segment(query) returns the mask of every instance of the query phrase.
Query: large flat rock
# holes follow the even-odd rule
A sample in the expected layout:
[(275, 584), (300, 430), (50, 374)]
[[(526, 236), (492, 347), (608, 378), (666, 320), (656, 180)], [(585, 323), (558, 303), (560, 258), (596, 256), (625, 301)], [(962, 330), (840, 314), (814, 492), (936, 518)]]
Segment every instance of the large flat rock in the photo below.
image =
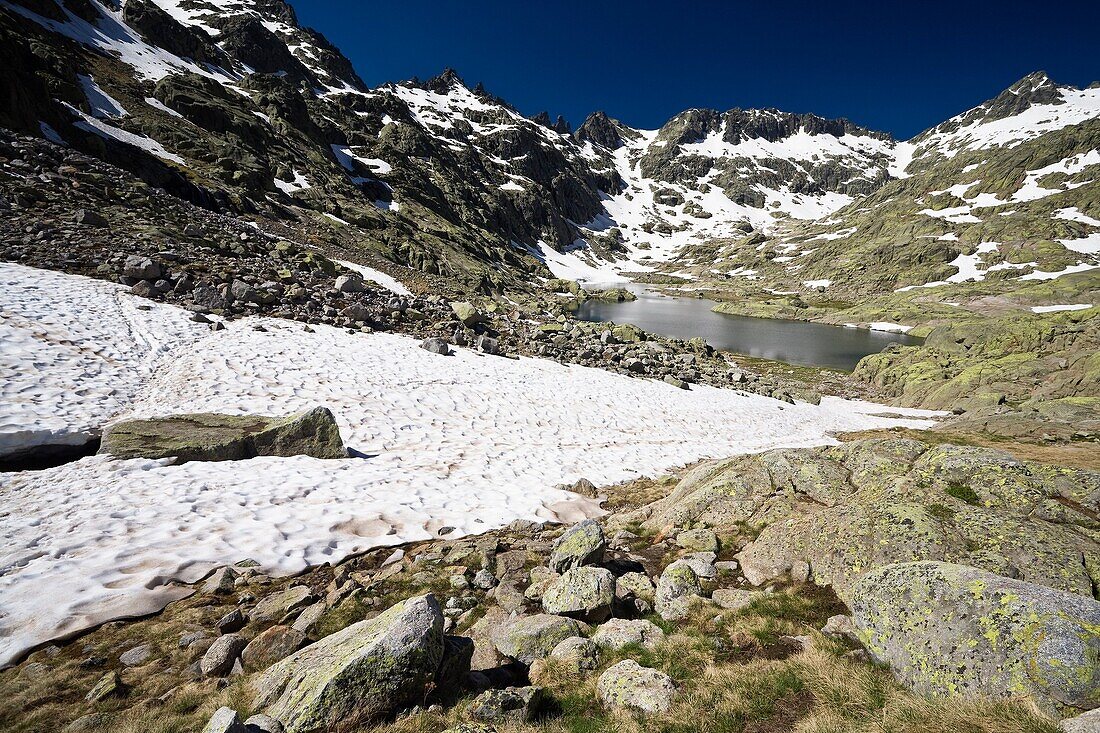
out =
[(197, 460), (202, 461), (240, 460), (260, 456), (282, 456), (305, 455), (321, 458), (342, 458), (347, 456), (334, 416), (328, 408), (318, 407), (287, 417), (274, 417), (209, 413), (186, 414), (159, 418), (121, 421), (113, 424), (104, 431), (100, 452), (119, 458), (178, 458), (180, 462)]

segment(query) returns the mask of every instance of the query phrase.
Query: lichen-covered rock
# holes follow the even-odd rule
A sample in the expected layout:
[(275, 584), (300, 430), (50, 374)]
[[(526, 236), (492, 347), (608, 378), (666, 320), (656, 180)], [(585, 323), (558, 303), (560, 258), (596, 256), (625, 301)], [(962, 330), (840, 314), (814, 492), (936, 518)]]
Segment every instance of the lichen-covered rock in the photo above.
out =
[(655, 609), (663, 619), (671, 621), (680, 620), (686, 617), (695, 603), (701, 600), (702, 587), (696, 573), (688, 562), (678, 561), (666, 567), (659, 580), (655, 595)]
[(561, 573), (579, 566), (600, 563), (607, 543), (602, 528), (595, 520), (588, 519), (577, 524), (567, 530), (555, 543), (547, 566), (554, 572)]
[(241, 653), (248, 643), (247, 639), (237, 634), (226, 634), (217, 638), (206, 651), (200, 662), (200, 670), (203, 675), (210, 677), (225, 677), (231, 673)]
[(630, 620), (624, 619), (612, 619), (598, 627), (591, 640), (600, 647), (610, 649), (618, 649), (628, 645), (635, 644), (651, 648), (664, 639), (665, 634), (659, 627), (649, 621), (641, 619)]
[(645, 713), (662, 713), (668, 711), (676, 694), (676, 687), (670, 677), (660, 671), (645, 667), (632, 660), (624, 660), (607, 669), (597, 680), (597, 696), (604, 705), (611, 708), (625, 708)]
[(356, 623), (301, 650), (270, 667), (253, 682), (256, 708), (283, 723), (287, 733), (310, 733), (353, 722), (366, 723), (421, 698), (434, 677), (443, 655), (443, 614), (436, 599), (431, 594), (408, 599), (391, 607), (377, 617)]
[(711, 600), (721, 608), (727, 610), (739, 610), (748, 606), (760, 591), (755, 592), (742, 589), (715, 589), (711, 595)]
[(122, 692), (124, 688), (123, 682), (116, 671), (110, 671), (100, 678), (86, 695), (85, 700), (89, 702), (95, 703)]
[(635, 572), (628, 572), (616, 578), (615, 596), (621, 600), (636, 598), (652, 603), (654, 599), (655, 587), (651, 579), (643, 573)]
[(711, 529), (699, 528), (701, 529), (686, 530), (676, 535), (675, 540), (676, 544), (682, 548), (691, 552), (708, 552), (717, 553), (719, 548), (719, 543), (716, 535)]
[(249, 614), (250, 618), (254, 621), (264, 621), (281, 620), (283, 616), (290, 612), (304, 607), (310, 604), (314, 597), (310, 587), (303, 585), (294, 585), (266, 596), (259, 601)]
[(715, 565), (716, 555), (712, 552), (697, 552), (684, 555), (677, 561), (688, 564), (696, 574), (704, 590), (713, 589), (718, 577), (718, 571)]
[(220, 707), (212, 716), (203, 729), (202, 733), (246, 733), (247, 730), (240, 720), (239, 714), (233, 709), (226, 707)]
[(542, 598), (542, 607), (547, 613), (568, 616), (589, 622), (601, 622), (610, 616), (614, 599), (615, 579), (612, 573), (607, 569), (588, 566), (572, 568), (555, 580), (545, 589)]
[(284, 418), (197, 413), (158, 418), (121, 421), (106, 427), (99, 452), (119, 458), (176, 458), (181, 462), (196, 460), (203, 461), (239, 460), (259, 456), (282, 456), (305, 455), (321, 458), (343, 458), (347, 456), (334, 416), (327, 408), (319, 407)]
[(455, 315), (464, 326), (471, 327), (483, 321), (484, 317), (473, 304), (463, 301), (459, 302), (451, 302), (451, 308)]
[(511, 687), (486, 691), (476, 698), (469, 709), (469, 714), (474, 720), (486, 722), (509, 721), (519, 723), (532, 722), (545, 706), (546, 698), (543, 688), (535, 686)]
[(574, 619), (550, 614), (538, 614), (531, 616), (519, 617), (510, 622), (495, 627), (490, 633), (490, 637), (496, 649), (504, 656), (528, 664), (537, 659), (545, 658), (563, 640), (571, 637), (583, 635), (587, 627)]
[(889, 665), (898, 678), (923, 693), (946, 695), (1028, 696), (1049, 712), (1064, 708), (1091, 709), (1100, 704), (1100, 601), (1000, 576), (967, 566), (935, 562), (919, 562), (887, 566), (867, 573), (851, 592), (852, 619), (862, 642), (874, 658)]
[(1100, 581), (1100, 473), (1021, 461), (1002, 451), (945, 444), (931, 447), (914, 440), (890, 438), (857, 441), (830, 448), (784, 449), (703, 464), (687, 473), (670, 495), (637, 514), (649, 530), (662, 532), (697, 523), (725, 529), (764, 527), (737, 556), (743, 575), (756, 586), (787, 578), (832, 586), (843, 601), (863, 572), (890, 564), (928, 560), (962, 563), (1003, 575), (1088, 596)]
[(288, 656), (298, 650), (306, 641), (306, 634), (289, 626), (277, 625), (269, 628), (259, 634), (251, 640), (241, 653), (242, 664), (246, 670), (260, 670)]
[(578, 672), (595, 670), (599, 664), (600, 653), (597, 644), (591, 639), (580, 637), (570, 637), (557, 644), (551, 652), (549, 657), (567, 665)]
[(1065, 720), (1060, 721), (1060, 728), (1063, 733), (1100, 733), (1100, 709), (1096, 709)]

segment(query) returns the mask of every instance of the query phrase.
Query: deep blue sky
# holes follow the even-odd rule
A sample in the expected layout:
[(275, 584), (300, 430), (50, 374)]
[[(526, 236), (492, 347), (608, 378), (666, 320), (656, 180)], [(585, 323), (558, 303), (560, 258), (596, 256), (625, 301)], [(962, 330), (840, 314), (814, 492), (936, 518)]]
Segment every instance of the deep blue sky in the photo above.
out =
[(1029, 72), (1044, 69), (1058, 82), (1082, 86), (1100, 78), (1100, 3), (1096, 0), (953, 0), (846, 2), (842, 0), (756, 0), (749, 2), (522, 0), (291, 0), (302, 23), (319, 30), (351, 59), (363, 79), (371, 86), (414, 77), (429, 78), (450, 65), (472, 86), (478, 81), (525, 113), (563, 114), (575, 126), (597, 108), (635, 127), (655, 128), (681, 110), (692, 107), (775, 107), (788, 111), (844, 117), (903, 139), (989, 98)]

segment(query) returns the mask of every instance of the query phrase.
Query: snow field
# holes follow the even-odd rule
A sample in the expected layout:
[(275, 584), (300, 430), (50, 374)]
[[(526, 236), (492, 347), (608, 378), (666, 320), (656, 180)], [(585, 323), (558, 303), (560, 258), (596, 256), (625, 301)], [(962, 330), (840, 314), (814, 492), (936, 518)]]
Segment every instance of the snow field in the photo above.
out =
[(336, 413), (347, 446), (366, 458), (327, 460), (297, 457), (214, 463), (88, 458), (44, 471), (0, 474), (0, 665), (41, 642), (120, 616), (156, 610), (182, 593), (171, 581), (195, 581), (217, 565), (253, 558), (271, 573), (290, 573), (372, 547), (434, 537), (443, 525), (456, 528), (449, 536), (485, 531), (518, 518), (570, 520), (599, 513), (594, 503), (554, 487), (584, 477), (602, 485), (660, 471), (704, 457), (832, 443), (832, 432), (899, 425), (928, 426), (931, 414), (825, 397), (821, 405), (789, 405), (759, 396), (697, 386), (686, 392), (666, 384), (535, 359), (505, 359), (463, 350), (448, 358), (421, 350), (414, 339), (394, 335), (366, 334), (260, 318), (234, 322), (223, 332), (197, 331), (186, 311), (134, 299), (107, 282), (0, 264), (5, 338), (23, 346), (3, 356), (18, 371), (18, 400), (5, 396), (0, 423), (23, 429), (50, 419), (58, 432), (92, 429), (110, 418), (202, 411), (280, 415), (323, 404)]

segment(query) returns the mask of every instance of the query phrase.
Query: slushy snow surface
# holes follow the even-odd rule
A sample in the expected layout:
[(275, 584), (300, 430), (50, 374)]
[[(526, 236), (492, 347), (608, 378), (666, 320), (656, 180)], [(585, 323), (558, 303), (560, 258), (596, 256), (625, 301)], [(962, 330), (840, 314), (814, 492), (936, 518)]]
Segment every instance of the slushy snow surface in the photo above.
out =
[(170, 581), (194, 582), (218, 565), (252, 558), (270, 573), (291, 573), (380, 545), (432, 538), (443, 525), (456, 528), (450, 537), (496, 528), (518, 518), (572, 520), (598, 512), (593, 503), (555, 487), (585, 477), (599, 485), (657, 473), (703, 457), (833, 443), (830, 432), (896, 426), (928, 427), (931, 413), (826, 397), (818, 407), (699, 386), (685, 392), (670, 385), (536, 359), (505, 359), (462, 350), (448, 358), (420, 349), (417, 340), (395, 335), (356, 333), (280, 320), (251, 318), (214, 333), (186, 320), (189, 312), (133, 297), (112, 283), (0, 263), (5, 373), (12, 374), (0, 404), (0, 425), (25, 443), (37, 424), (56, 434), (86, 432), (112, 418), (203, 411), (281, 415), (320, 405), (333, 409), (348, 447), (367, 457), (336, 460), (273, 457), (220, 463), (119, 460), (96, 456), (40, 472), (0, 473), (0, 666), (34, 645), (118, 617), (154, 611), (187, 592)]

